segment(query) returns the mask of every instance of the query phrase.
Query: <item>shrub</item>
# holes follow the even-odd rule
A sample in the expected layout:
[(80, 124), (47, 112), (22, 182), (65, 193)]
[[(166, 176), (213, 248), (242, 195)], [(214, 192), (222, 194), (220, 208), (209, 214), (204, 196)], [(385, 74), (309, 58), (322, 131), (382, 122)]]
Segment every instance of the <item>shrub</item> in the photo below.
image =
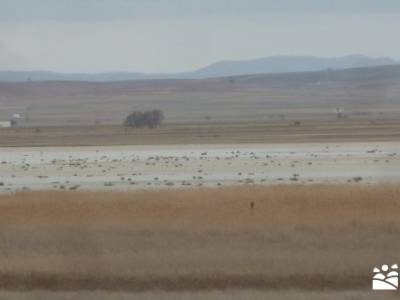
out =
[(144, 111), (146, 112), (137, 111), (133, 112), (128, 116), (127, 117), (124, 122), (124, 126), (129, 127), (141, 128), (144, 127), (155, 128), (161, 126), (162, 122), (164, 119), (164, 115), (163, 111), (159, 110), (153, 110), (151, 111)]

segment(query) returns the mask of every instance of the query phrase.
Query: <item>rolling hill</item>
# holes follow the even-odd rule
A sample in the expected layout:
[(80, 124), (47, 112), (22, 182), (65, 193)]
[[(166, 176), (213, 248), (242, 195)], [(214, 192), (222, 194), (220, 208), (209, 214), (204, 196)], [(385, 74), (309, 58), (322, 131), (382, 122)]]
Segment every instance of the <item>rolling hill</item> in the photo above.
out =
[(49, 81), (78, 81), (97, 82), (141, 80), (158, 79), (200, 79), (216, 77), (236, 76), (250, 74), (270, 74), (296, 72), (305, 72), (327, 70), (327, 69), (338, 70), (353, 68), (396, 64), (395, 60), (388, 58), (373, 58), (361, 55), (351, 55), (349, 56), (334, 58), (323, 58), (308, 56), (275, 56), (251, 60), (235, 61), (222, 61), (192, 72), (171, 74), (152, 74), (123, 72), (111, 73), (85, 74), (81, 73), (72, 74), (68, 74), (40, 71), (32, 71), (28, 72), (20, 71), (0, 71), (0, 81), (7, 82)]

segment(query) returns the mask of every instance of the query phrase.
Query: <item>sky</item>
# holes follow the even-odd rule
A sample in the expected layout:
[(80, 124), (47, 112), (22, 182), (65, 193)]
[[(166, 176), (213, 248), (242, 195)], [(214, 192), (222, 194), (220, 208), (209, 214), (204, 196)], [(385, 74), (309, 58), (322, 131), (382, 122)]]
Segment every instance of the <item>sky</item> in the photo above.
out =
[(372, 56), (387, 56), (400, 60), (400, 41), (398, 34), (400, 27), (400, 0), (205, 0), (0, 0), (0, 70), (41, 70), (61, 72), (84, 72), (88, 73), (121, 71), (155, 73), (185, 72), (197, 69), (218, 61), (250, 59), (276, 55), (307, 55), (327, 57), (360, 54)]

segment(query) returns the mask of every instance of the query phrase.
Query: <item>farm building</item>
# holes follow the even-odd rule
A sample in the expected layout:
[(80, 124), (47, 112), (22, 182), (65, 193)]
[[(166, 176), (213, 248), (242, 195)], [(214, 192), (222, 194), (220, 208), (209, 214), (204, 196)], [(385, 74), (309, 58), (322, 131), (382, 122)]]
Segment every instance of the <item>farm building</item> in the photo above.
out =
[(11, 121), (0, 121), (0, 128), (5, 128), (10, 127), (12, 126)]

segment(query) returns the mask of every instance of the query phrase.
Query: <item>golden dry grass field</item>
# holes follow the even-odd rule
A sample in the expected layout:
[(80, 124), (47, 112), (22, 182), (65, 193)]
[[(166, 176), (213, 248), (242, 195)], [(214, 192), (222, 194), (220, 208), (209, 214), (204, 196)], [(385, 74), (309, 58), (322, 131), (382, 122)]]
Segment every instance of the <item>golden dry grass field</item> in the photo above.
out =
[(358, 299), (395, 298), (397, 293), (378, 293), (371, 291), (371, 279), (373, 266), (398, 262), (400, 250), (400, 187), (396, 185), (279, 185), (265, 187), (259, 186), (180, 190), (121, 192), (28, 192), (0, 196), (0, 299)]

